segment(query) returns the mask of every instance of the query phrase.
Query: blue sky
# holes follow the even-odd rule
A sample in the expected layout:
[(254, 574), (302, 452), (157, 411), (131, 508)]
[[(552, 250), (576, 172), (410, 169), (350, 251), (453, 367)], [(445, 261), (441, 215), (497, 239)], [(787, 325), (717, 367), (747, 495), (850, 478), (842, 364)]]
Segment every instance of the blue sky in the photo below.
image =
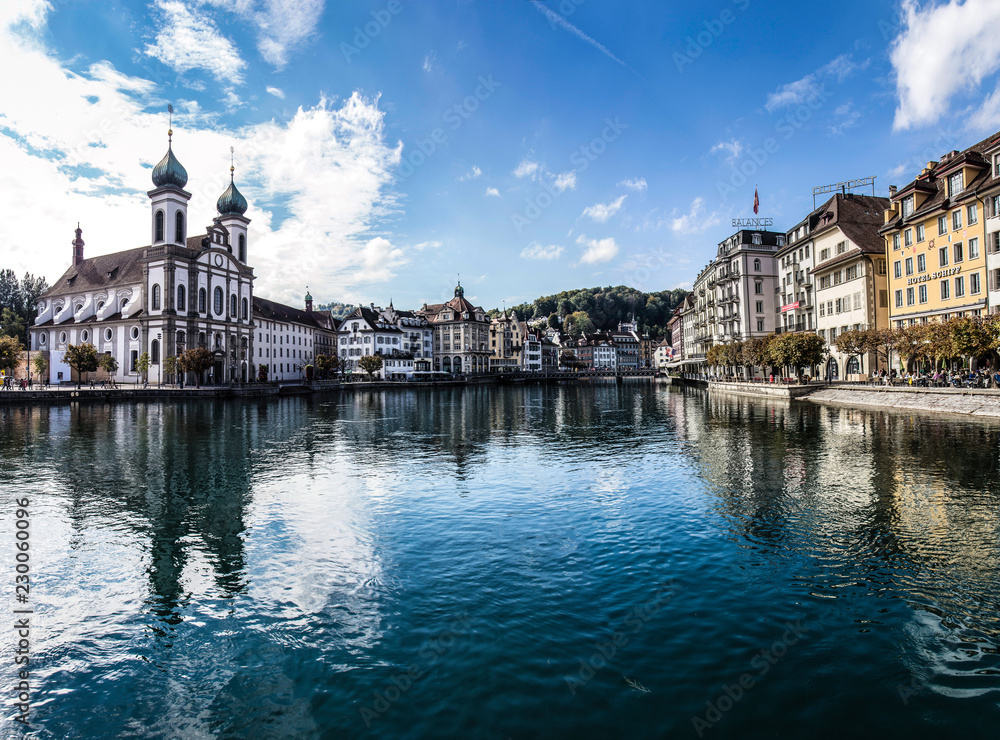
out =
[(418, 305), (448, 297), (459, 273), (468, 295), (487, 308), (578, 287), (626, 283), (648, 291), (688, 286), (730, 231), (730, 219), (751, 216), (754, 188), (760, 188), (761, 212), (785, 230), (812, 209), (812, 186), (876, 175), (878, 195), (913, 178), (925, 161), (964, 148), (1000, 127), (1000, 50), (988, 32), (1000, 19), (1000, 3), (869, 0), (828, 5), (744, 0), (698, 2), (582, 0), (350, 0), (155, 0), (144, 2), (77, 0), (5, 0), (0, 8), (0, 64), (16, 72), (0, 80), (0, 186), (8, 207), (0, 225), (4, 266), (57, 278), (68, 264), (74, 227), (81, 222), (88, 256), (140, 246), (149, 241), (149, 169), (166, 151), (166, 104), (175, 105), (174, 150), (190, 174), (192, 228), (209, 223), (228, 176), (230, 145), (236, 149), (237, 183), (251, 203), (251, 254), (259, 294), (298, 305), (307, 284), (316, 299)]

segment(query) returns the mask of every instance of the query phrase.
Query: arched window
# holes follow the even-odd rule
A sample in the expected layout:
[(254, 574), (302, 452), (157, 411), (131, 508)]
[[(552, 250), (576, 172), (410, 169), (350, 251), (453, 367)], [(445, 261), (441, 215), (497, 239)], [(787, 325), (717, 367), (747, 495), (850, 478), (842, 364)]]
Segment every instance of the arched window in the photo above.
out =
[(154, 242), (160, 242), (164, 240), (164, 214), (162, 210), (158, 210), (155, 215), (154, 224)]
[(246, 239), (244, 235), (240, 233), (238, 241), (238, 257), (241, 262), (246, 262)]
[(159, 310), (161, 306), (160, 289), (159, 284), (154, 284), (152, 288), (152, 310)]
[(243, 297), (242, 302), (242, 317), (244, 320), (248, 319), (249, 313), (249, 303), (247, 299)]
[(199, 313), (205, 313), (207, 310), (206, 302), (207, 304), (207, 296), (205, 288), (199, 288), (198, 309)]
[(185, 242), (184, 215), (182, 211), (177, 211), (175, 218), (175, 243), (183, 245)]
[(150, 360), (152, 364), (159, 364), (160, 348), (159, 340), (155, 339), (151, 342)]
[(232, 296), (231, 294), (230, 309), (230, 313), (231, 317), (236, 318), (237, 316), (237, 308), (238, 304), (237, 301), (237, 297), (234, 293)]
[(754, 271), (759, 272), (761, 269), (761, 262), (759, 259), (755, 259), (754, 262)]
[(215, 313), (221, 316), (224, 311), (224, 295), (221, 287), (217, 286), (214, 291), (214, 305)]
[(186, 311), (186, 289), (184, 285), (179, 285), (177, 289), (177, 310), (182, 311)]

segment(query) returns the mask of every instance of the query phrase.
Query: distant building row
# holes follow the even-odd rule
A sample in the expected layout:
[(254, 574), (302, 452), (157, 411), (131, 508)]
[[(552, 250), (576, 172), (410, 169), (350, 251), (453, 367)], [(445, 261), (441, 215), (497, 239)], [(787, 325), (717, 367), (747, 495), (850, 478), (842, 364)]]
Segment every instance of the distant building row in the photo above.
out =
[[(844, 331), (907, 326), (957, 316), (1000, 312), (1000, 134), (995, 134), (962, 152), (953, 151), (926, 165), (914, 181), (902, 188), (890, 187), (889, 198), (838, 193), (786, 232), (740, 231), (718, 245), (716, 257), (696, 276), (692, 293), (676, 311), (669, 325), (670, 347), (663, 352), (664, 366), (697, 372), (711, 346), (779, 332), (814, 332), (830, 342)], [(840, 380), (860, 372), (859, 358), (846, 358), (833, 347), (824, 375)], [(864, 369), (874, 368), (873, 357)]]

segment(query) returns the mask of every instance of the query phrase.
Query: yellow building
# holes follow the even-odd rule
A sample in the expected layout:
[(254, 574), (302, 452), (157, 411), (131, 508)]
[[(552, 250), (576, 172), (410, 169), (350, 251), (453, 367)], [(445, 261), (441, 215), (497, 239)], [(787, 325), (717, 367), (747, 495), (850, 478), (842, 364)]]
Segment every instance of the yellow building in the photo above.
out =
[(963, 315), (980, 315), (986, 313), (986, 216), (984, 199), (979, 191), (992, 177), (993, 166), (986, 153), (996, 135), (961, 152), (954, 151), (942, 157), (941, 162), (930, 162), (913, 182), (898, 190), (890, 186), (890, 207), (885, 213), (885, 224), (880, 231), (886, 241), (891, 323), (894, 328)]

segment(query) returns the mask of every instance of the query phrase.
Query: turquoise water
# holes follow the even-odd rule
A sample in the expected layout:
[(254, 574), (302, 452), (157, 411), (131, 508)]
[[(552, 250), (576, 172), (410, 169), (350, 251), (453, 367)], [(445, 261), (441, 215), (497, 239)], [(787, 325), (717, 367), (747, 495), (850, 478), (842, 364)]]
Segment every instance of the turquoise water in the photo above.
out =
[[(14, 613), (15, 499), (28, 497), (31, 541), (31, 736), (43, 738), (340, 738), (993, 737), (1000, 710), (1000, 426), (927, 417), (714, 397), (639, 381), (635, 384), (383, 392), (250, 403), (0, 408), (0, 545)], [(4, 737), (27, 734), (14, 721), (16, 635), (7, 629), (1, 687)]]

